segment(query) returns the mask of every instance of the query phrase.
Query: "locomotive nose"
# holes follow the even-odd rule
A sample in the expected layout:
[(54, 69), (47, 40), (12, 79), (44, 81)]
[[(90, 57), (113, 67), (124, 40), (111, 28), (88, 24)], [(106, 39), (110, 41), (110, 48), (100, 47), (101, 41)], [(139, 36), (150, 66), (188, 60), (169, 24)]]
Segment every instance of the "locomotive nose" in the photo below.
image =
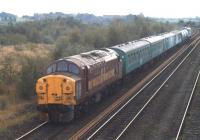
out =
[(75, 86), (75, 82), (70, 78), (66, 76), (60, 75), (50, 75), (43, 77), (38, 80), (36, 86), (36, 90), (38, 97), (38, 103), (39, 105), (43, 104), (47, 105), (50, 104), (69, 105), (74, 105), (76, 101), (75, 100), (75, 94), (74, 90)]

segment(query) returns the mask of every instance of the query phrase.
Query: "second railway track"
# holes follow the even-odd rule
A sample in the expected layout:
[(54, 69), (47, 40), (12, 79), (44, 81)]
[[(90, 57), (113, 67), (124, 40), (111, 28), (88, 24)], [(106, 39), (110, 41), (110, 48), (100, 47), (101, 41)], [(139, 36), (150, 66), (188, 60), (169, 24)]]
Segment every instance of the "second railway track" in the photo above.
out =
[(159, 139), (178, 139), (179, 131), (182, 125), (182, 119), (185, 114), (185, 108), (188, 107), (188, 102), (190, 98), (193, 93), (194, 88), (196, 85), (197, 77), (200, 67), (200, 59), (199, 54), (200, 48), (199, 43), (195, 46), (199, 47), (186, 59), (181, 68), (177, 70), (174, 74), (174, 76), (169, 79), (160, 90), (158, 95), (149, 104), (137, 120), (137, 121), (129, 123), (126, 127), (117, 137), (117, 139), (150, 139), (154, 140)]

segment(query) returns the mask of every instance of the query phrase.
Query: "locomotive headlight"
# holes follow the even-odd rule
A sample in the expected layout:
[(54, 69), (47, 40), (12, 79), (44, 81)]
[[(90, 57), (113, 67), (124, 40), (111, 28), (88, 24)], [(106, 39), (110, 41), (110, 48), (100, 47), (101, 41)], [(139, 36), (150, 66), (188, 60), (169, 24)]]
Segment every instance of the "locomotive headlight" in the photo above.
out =
[(44, 77), (43, 82), (46, 82), (46, 79)]
[(68, 85), (66, 88), (67, 91), (71, 89), (70, 88)]
[(38, 79), (38, 80), (36, 84), (36, 91), (38, 95), (43, 94), (41, 93), (46, 93), (47, 85), (47, 79), (45, 78), (42, 78)]
[(43, 90), (43, 86), (39, 86), (39, 90)]

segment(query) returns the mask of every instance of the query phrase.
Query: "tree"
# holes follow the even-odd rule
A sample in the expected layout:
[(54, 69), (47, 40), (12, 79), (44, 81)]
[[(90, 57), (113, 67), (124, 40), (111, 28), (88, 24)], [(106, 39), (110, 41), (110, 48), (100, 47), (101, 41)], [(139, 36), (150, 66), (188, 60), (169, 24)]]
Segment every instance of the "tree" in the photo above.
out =
[(0, 72), (0, 77), (1, 81), (2, 81), (7, 84), (11, 84), (16, 81), (17, 71), (19, 69), (19, 65), (17, 63), (17, 59), (14, 54), (12, 54), (10, 55), (5, 57), (1, 63), (2, 64), (2, 68)]
[(58, 39), (56, 42), (56, 46), (52, 54), (54, 60), (58, 59), (62, 57), (63, 53), (65, 50), (65, 49), (68, 45), (69, 44), (69, 40), (68, 36), (63, 36), (59, 38)]
[(22, 61), (21, 71), (18, 74), (17, 91), (18, 89), (18, 97), (22, 99), (29, 99), (35, 95), (35, 85), (37, 81), (37, 79), (43, 75), (43, 71), (46, 66), (47, 66), (49, 62), (50, 61), (45, 58), (37, 57), (24, 57)]

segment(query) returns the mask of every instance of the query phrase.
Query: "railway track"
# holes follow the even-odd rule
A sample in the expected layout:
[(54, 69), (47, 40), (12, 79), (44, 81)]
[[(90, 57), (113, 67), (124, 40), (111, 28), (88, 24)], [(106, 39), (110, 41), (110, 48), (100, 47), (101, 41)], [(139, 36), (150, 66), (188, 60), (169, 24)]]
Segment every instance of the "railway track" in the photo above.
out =
[[(69, 131), (70, 134), (70, 128), (71, 129), (72, 129), (71, 131), (73, 131), (72, 126), (73, 128), (74, 126), (73, 124), (61, 125), (53, 125), (46, 123), (46, 124), (32, 130), (22, 136), (16, 139), (53, 139), (58, 135), (63, 132), (66, 136)], [(145, 84), (152, 76), (159, 72), (159, 70), (156, 70), (148, 76), (140, 83), (140, 85), (136, 85), (135, 88), (129, 91), (129, 95), (128, 93), (127, 96), (124, 96), (120, 98), (121, 102), (116, 103), (116, 102), (111, 106), (116, 106), (113, 108), (109, 108), (104, 111), (104, 115), (100, 114), (100, 115), (96, 117), (99, 119), (95, 119), (91, 122), (86, 125), (83, 125), (86, 127), (84, 127), (74, 135), (70, 138), (73, 139), (79, 139), (85, 136), (85, 134), (88, 134), (86, 133), (91, 131), (90, 130), (98, 125), (101, 121), (109, 116), (108, 114), (116, 110), (119, 106), (123, 104), (123, 101), (127, 100), (132, 94), (132, 93), (137, 91), (140, 87), (140, 86)], [(176, 58), (186, 51), (189, 47), (182, 48), (184, 49), (180, 49), (179, 53), (173, 55), (175, 56), (171, 57), (167, 62), (164, 63), (162, 68), (168, 64), (166, 63), (168, 63)], [(197, 38), (196, 40), (190, 43), (190, 46), (194, 45), (197, 40)], [(193, 38), (195, 38), (198, 36), (198, 33), (197, 33), (193, 35)], [(98, 117), (101, 115), (103, 117)], [(77, 128), (76, 132), (78, 130)], [(75, 124), (77, 123), (76, 121)], [(67, 132), (66, 130), (67, 128)], [(78, 136), (77, 134), (78, 132)], [(180, 55), (177, 55), (178, 54)]]
[(178, 137), (178, 140), (186, 140), (190, 139), (194, 140), (198, 140), (200, 136), (199, 130), (200, 122), (199, 118), (200, 116), (199, 109), (200, 111), (200, 77), (196, 85), (191, 102), (188, 109), (184, 119), (183, 121), (182, 119), (183, 123), (182, 128), (179, 129), (181, 129)]
[(30, 130), (21, 136), (15, 139), (18, 140), (28, 140), (39, 139), (37, 140), (41, 139), (43, 140), (44, 139), (52, 139), (57, 135), (65, 128), (65, 124), (58, 124), (50, 123), (47, 121), (43, 123)]
[(34, 133), (46, 125), (47, 125), (48, 122), (46, 121), (42, 123), (37, 126), (24, 134), (21, 136), (17, 138), (16, 139), (16, 140), (20, 140), (24, 139), (30, 135)]
[(200, 72), (200, 70), (196, 78), (195, 83), (193, 87), (192, 91), (190, 95), (190, 97), (187, 104), (183, 117), (179, 128), (178, 131), (176, 138), (176, 140), (178, 140), (180, 135), (180, 133), (182, 129), (184, 121), (185, 121), (186, 115), (188, 111), (189, 107), (191, 103), (191, 101), (193, 97), (195, 89), (197, 85), (198, 79), (199, 81)]
[[(151, 103), (151, 101), (161, 89), (162, 88), (164, 87), (167, 82), (173, 75), (184, 62), (188, 57), (194, 50), (197, 47), (193, 48), (190, 52), (181, 62), (169, 76), (161, 85), (158, 89), (154, 94), (143, 107), (138, 113), (128, 124), (118, 136), (116, 139), (117, 140), (121, 138), (125, 132), (130, 126), (131, 125), (133, 124), (136, 119), (141, 113), (149, 103), (150, 101)], [(182, 128), (184, 120), (190, 104), (191, 102), (192, 97), (197, 83), (199, 76), (200, 72), (199, 72), (196, 77), (195, 80), (194, 84), (195, 85), (186, 87), (191, 90), (191, 95), (190, 93), (189, 99), (187, 103), (186, 109), (185, 109), (182, 120), (181, 121), (180, 126), (177, 128), (179, 128), (176, 136), (176, 140), (178, 140), (180, 132)], [(195, 46), (198, 46), (200, 42), (199, 40)], [(191, 81), (193, 82), (192, 79)], [(193, 88), (188, 88), (191, 87)], [(189, 79), (188, 81), (190, 81)], [(162, 94), (161, 92), (160, 94)]]
[[(137, 122), (138, 125), (135, 126), (130, 129), (128, 136), (123, 137), (127, 131), (128, 128), (135, 123), (137, 123), (135, 121), (139, 119), (138, 117), (143, 113), (145, 109), (149, 108), (151, 102), (155, 102), (154, 98), (158, 96), (157, 94), (163, 94), (163, 88), (166, 88), (168, 84), (169, 86), (168, 80), (171, 79), (175, 72), (180, 69), (182, 65), (189, 56), (195, 49), (198, 46), (196, 45), (195, 46), (186, 56), (176, 68), (169, 74), (164, 73), (166, 74), (163, 75), (170, 75), (163, 79), (162, 78), (157, 80), (152, 83), (151, 83), (141, 91), (137, 92), (141, 94), (138, 94), (135, 98), (133, 102), (132, 99), (128, 101), (126, 105), (121, 108), (120, 109), (114, 117), (109, 118), (109, 121), (108, 121), (99, 127), (95, 132), (90, 135), (87, 139), (101, 139), (105, 138), (110, 139), (139, 139), (144, 139), (148, 137), (148, 139), (151, 139), (148, 134), (144, 135), (145, 131), (147, 131), (152, 128), (147, 128), (150, 125), (147, 125), (149, 121), (152, 121), (155, 115), (146, 113), (145, 117), (143, 117), (141, 123)], [(166, 133), (172, 137), (157, 136), (160, 138), (153, 137), (152, 139), (163, 139), (170, 139), (174, 137), (170, 135), (170, 134), (174, 133), (170, 131), (172, 133)], [(146, 116), (147, 119), (149, 115), (150, 116), (153, 117), (147, 121), (144, 121)], [(159, 133), (154, 132), (156, 136), (160, 134), (160, 133), (164, 135), (163, 130)], [(163, 102), (160, 103), (159, 108), (162, 108), (163, 104), (168, 104)], [(166, 123), (162, 124), (166, 127), (170, 127), (166, 125), (170, 122), (166, 122)], [(193, 81), (192, 80), (186, 80), (189, 82), (186, 84), (191, 85), (188, 83)], [(187, 86), (188, 90), (192, 86)], [(166, 99), (170, 99), (169, 95), (168, 95)], [(158, 83), (162, 81), (162, 85)], [(151, 125), (153, 130), (153, 124), (151, 124)], [(160, 123), (159, 121), (155, 121), (155, 122)], [(154, 109), (152, 112), (156, 112)], [(159, 118), (157, 115), (155, 118)], [(130, 135), (134, 133), (134, 136)], [(145, 126), (141, 128), (142, 127), (140, 125)], [(198, 42), (197, 44), (199, 44), (199, 40)], [(160, 130), (155, 129), (158, 131)], [(176, 130), (171, 129), (174, 131)]]
[[(144, 139), (148, 137), (148, 139), (179, 139), (179, 134), (181, 130), (184, 119), (190, 103), (199, 75), (198, 71), (200, 70), (199, 64), (200, 58), (198, 52), (200, 51), (199, 46), (186, 61), (181, 67), (182, 68), (178, 70), (173, 77), (171, 77), (167, 83), (168, 87), (163, 87), (160, 93), (149, 105), (146, 109), (135, 122), (131, 120), (131, 121), (122, 132), (118, 135), (116, 139)], [(181, 83), (176, 83), (172, 81), (174, 81), (179, 82)], [(183, 77), (183, 73), (186, 74)]]
[[(139, 93), (147, 87), (152, 81), (158, 77), (158, 76), (164, 74), (162, 73), (164, 70), (165, 74), (167, 71), (169, 74), (169, 70), (165, 70), (169, 67), (173, 67), (172, 66), (171, 64), (177, 59), (181, 59), (183, 57), (178, 58), (182, 53), (186, 53), (190, 47), (191, 46), (197, 43), (197, 42), (200, 38), (198, 38), (194, 41), (179, 54), (173, 61), (171, 60), (170, 59), (171, 62), (150, 81), (133, 96), (131, 97), (129, 101), (126, 101), (126, 98), (128, 97), (120, 98), (118, 102), (117, 100), (110, 108), (108, 108), (106, 112), (102, 113), (98, 116), (86, 126), (84, 127), (70, 138), (73, 139), (94, 139), (92, 138), (98, 139), (105, 138), (109, 139), (109, 138), (113, 139), (118, 137), (112, 137), (112, 135), (115, 136), (117, 135), (113, 133), (118, 133), (115, 131), (120, 131), (120, 127), (124, 126), (123, 125), (119, 125), (119, 117), (116, 117), (123, 109), (127, 107), (128, 103), (132, 108), (133, 106), (135, 107), (133, 112), (125, 113), (121, 113), (121, 117), (123, 118), (121, 122), (122, 124), (126, 124), (127, 119), (126, 116), (130, 116), (134, 111), (135, 115), (135, 119), (142, 111), (150, 101), (142, 107), (142, 110), (139, 110), (139, 113), (137, 108), (143, 99), (141, 99), (145, 97), (141, 97), (140, 98)], [(119, 109), (115, 110), (118, 107), (125, 101), (127, 102)], [(153, 97), (148, 94), (144, 94), (149, 96), (145, 96), (146, 100), (151, 97), (153, 98), (155, 95)], [(109, 128), (109, 124), (116, 124), (117, 126), (118, 127), (113, 127), (113, 125), (111, 125)], [(133, 93), (135, 89), (131, 89), (129, 93), (130, 94), (131, 92)], [(107, 115), (109, 114), (114, 111), (113, 115)], [(103, 135), (102, 131), (102, 130), (107, 133)], [(176, 66), (178, 61), (172, 65)], [(154, 90), (152, 89), (148, 90), (146, 91), (148, 92)], [(157, 84), (159, 85), (161, 78)], [(130, 102), (134, 99), (135, 102)], [(110, 128), (114, 130), (110, 131), (109, 130)], [(114, 117), (115, 119), (114, 123), (113, 121), (112, 123)], [(95, 129), (97, 131), (91, 131)], [(193, 48), (191, 52), (195, 49)], [(150, 87), (152, 88), (153, 86), (151, 85)], [(156, 93), (159, 91), (155, 91)], [(152, 84), (155, 85), (155, 83)], [(163, 83), (162, 87), (164, 85)], [(130, 96), (130, 95), (128, 96), (129, 98)], [(126, 94), (127, 95), (128, 95), (128, 93)]]

